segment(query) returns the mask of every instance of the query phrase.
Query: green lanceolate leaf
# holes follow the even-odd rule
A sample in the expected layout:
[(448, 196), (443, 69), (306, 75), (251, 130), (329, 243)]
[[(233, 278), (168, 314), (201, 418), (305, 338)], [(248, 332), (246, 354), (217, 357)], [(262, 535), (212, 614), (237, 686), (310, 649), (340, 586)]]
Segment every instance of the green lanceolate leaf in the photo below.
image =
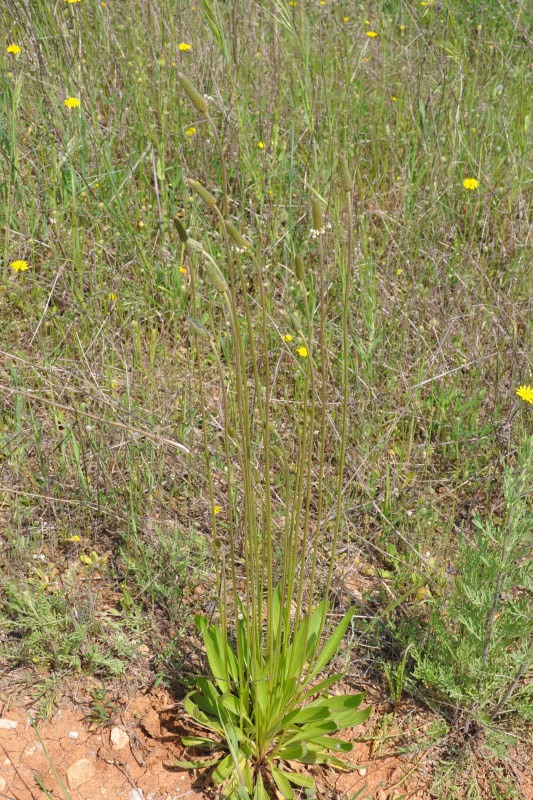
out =
[(272, 765), (271, 770), (272, 776), (275, 782), (277, 787), (283, 796), (287, 800), (292, 800), (294, 797), (294, 791), (291, 786), (284, 772), (278, 768)]
[(225, 694), (220, 697), (220, 703), (239, 720), (244, 719), (247, 723), (252, 724), (241, 697), (231, 694)]
[(206, 737), (196, 736), (191, 736), (185, 737), (181, 737), (182, 744), (188, 747), (201, 747), (208, 748), (214, 750), (218, 750), (223, 749), (222, 745), (218, 742), (214, 740), (210, 739)]
[(304, 788), (311, 789), (315, 789), (315, 782), (313, 778), (309, 775), (298, 773), (291, 772), (279, 769), (291, 784)]
[(323, 647), (317, 660), (314, 665), (313, 670), (309, 678), (311, 680), (319, 674), (331, 660), (336, 653), (347, 629), (354, 615), (355, 609), (351, 608), (345, 615)]
[(231, 649), (228, 642), (223, 639), (222, 632), (217, 627), (209, 624), (205, 618), (198, 615), (195, 618), (196, 624), (202, 636), (206, 653), (213, 678), (219, 687), (223, 692), (227, 692), (231, 687), (232, 682), (238, 680), (238, 673), (235, 655)]
[(254, 795), (253, 796), (254, 800), (270, 800), (269, 796), (265, 788), (261, 773), (257, 773)]
[(198, 694), (193, 692), (186, 696), (184, 703), (184, 707), (187, 713), (197, 722), (201, 725), (209, 729), (217, 732), (218, 734), (223, 735), (223, 728), (215, 717), (205, 713), (194, 703), (191, 695)]
[(184, 769), (194, 769), (205, 768), (213, 766), (217, 764), (221, 760), (219, 758), (212, 760), (206, 759), (202, 759), (187, 761), (182, 761), (174, 758), (174, 763), (178, 766)]
[(225, 782), (236, 768), (235, 762), (233, 756), (230, 754), (218, 762), (218, 765), (211, 775), (213, 781), (217, 786)]
[(302, 702), (316, 694), (319, 695), (328, 688), (336, 683), (344, 677), (344, 673), (336, 673), (325, 680), (312, 687), (304, 694), (302, 698)]
[(326, 735), (337, 731), (338, 727), (333, 720), (329, 719), (321, 723), (312, 725), (306, 725), (300, 729), (296, 729), (296, 732), (283, 742), (283, 746), (306, 740), (311, 740), (316, 736)]

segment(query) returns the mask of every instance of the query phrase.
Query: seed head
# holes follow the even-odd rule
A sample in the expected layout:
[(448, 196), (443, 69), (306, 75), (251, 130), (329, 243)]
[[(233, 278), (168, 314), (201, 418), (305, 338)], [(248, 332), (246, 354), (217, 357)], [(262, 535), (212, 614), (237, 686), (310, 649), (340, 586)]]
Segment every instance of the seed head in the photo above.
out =
[(196, 109), (202, 113), (207, 113), (208, 105), (206, 100), (183, 73), (178, 72), (177, 76), (179, 82), (190, 101)]
[(208, 340), (211, 338), (209, 332), (205, 326), (198, 321), (192, 318), (188, 319), (189, 328), (196, 334), (202, 338)]
[(343, 189), (347, 192), (350, 192), (352, 188), (352, 178), (349, 172), (347, 164), (343, 156), (341, 156), (338, 163), (340, 176)]
[(205, 265), (206, 272), (217, 290), (223, 294), (229, 292), (229, 288), (221, 271), (214, 261), (209, 256)]
[(205, 252), (203, 247), (200, 242), (197, 241), (188, 237), (186, 244), (188, 250), (192, 252), (203, 253)]
[(178, 216), (174, 216), (173, 221), (175, 227), (177, 231), (179, 238), (182, 243), (186, 243), (189, 237), (185, 228), (180, 220)]
[(238, 229), (230, 222), (226, 220), (226, 228), (231, 238), (238, 248), (244, 250), (248, 249), (249, 245), (248, 241), (244, 238)]
[(313, 198), (311, 202), (312, 212), (313, 225), (313, 229), (317, 231), (322, 231), (324, 227), (323, 220), (322, 207), (320, 202), (317, 198)]
[(216, 200), (201, 183), (192, 179), (188, 179), (187, 182), (188, 186), (199, 196), (206, 205), (212, 208), (216, 208)]

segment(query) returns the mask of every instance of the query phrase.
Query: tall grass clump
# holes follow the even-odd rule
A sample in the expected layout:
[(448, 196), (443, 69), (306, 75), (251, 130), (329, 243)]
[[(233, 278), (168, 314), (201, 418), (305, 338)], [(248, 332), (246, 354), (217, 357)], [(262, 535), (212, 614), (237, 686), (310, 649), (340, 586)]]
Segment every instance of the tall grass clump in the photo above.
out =
[[(360, 710), (363, 694), (330, 696), (329, 691), (343, 673), (323, 674), (335, 657), (354, 612), (349, 609), (327, 637), (330, 587), (342, 522), (342, 502), (348, 419), (348, 321), (352, 267), (352, 189), (347, 166), (342, 162), (339, 185), (345, 198), (347, 234), (343, 262), (336, 265), (337, 276), (326, 275), (325, 229), (320, 201), (313, 195), (311, 249), (305, 261), (297, 254), (292, 277), (294, 305), (280, 318), (265, 263), (226, 212), (230, 205), (224, 181), (221, 204), (196, 180), (187, 184), (204, 205), (211, 232), (204, 244), (190, 238), (180, 222), (176, 225), (180, 239), (191, 260), (191, 337), (194, 342), (218, 596), (218, 621), (197, 617), (211, 675), (199, 678), (184, 702), (187, 713), (201, 728), (200, 734), (183, 738), (185, 746), (208, 749), (211, 757), (178, 763), (188, 767), (212, 767), (211, 777), (226, 797), (251, 796), (264, 800), (276, 793), (292, 799), (295, 787), (314, 790), (313, 777), (286, 765), (295, 762), (347, 767), (337, 754), (351, 751), (352, 744), (334, 735), (367, 719), (371, 708)], [(343, 302), (335, 357), (328, 315), (326, 279), (340, 282)], [(182, 78), (182, 87), (198, 109), (196, 94)], [(274, 425), (273, 405), (276, 419), (284, 419), (283, 431)]]

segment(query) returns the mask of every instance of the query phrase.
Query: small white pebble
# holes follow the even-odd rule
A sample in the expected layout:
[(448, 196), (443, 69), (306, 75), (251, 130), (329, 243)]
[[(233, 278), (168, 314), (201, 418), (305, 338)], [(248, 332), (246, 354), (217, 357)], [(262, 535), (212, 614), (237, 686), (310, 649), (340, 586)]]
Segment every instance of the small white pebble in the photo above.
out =
[(18, 725), (17, 721), (5, 718), (0, 718), (0, 729), (7, 730), (11, 730), (15, 729)]
[(367, 772), (367, 770), (366, 768), (362, 768), (358, 770), (360, 775), (363, 776), (365, 776)]
[(68, 738), (73, 739), (77, 739), (79, 736), (78, 732), (74, 731), (69, 731), (68, 736)]

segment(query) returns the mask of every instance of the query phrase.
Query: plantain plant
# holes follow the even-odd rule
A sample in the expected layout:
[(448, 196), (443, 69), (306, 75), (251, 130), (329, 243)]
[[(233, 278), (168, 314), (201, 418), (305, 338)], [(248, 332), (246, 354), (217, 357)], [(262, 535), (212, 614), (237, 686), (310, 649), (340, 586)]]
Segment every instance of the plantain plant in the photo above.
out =
[[(195, 689), (185, 698), (185, 710), (199, 727), (198, 735), (183, 737), (186, 746), (207, 751), (207, 756), (177, 763), (186, 768), (209, 767), (211, 778), (225, 797), (267, 798), (279, 794), (290, 800), (297, 788), (314, 791), (314, 778), (299, 765), (350, 766), (338, 756), (351, 750), (353, 744), (335, 735), (368, 719), (370, 708), (361, 709), (363, 694), (330, 696), (330, 688), (342, 678), (342, 672), (324, 672), (336, 657), (354, 612), (350, 609), (332, 631), (329, 626), (329, 596), (341, 524), (348, 417), (349, 361), (348, 328), (353, 242), (352, 180), (344, 161), (338, 167), (346, 208), (347, 231), (344, 263), (338, 265), (337, 276), (343, 299), (338, 360), (334, 363), (327, 347), (327, 310), (325, 230), (321, 200), (315, 192), (312, 201), (312, 237), (317, 268), (306, 271), (300, 255), (294, 261), (295, 310), (279, 317), (264, 264), (229, 216), (229, 200), (223, 150), (206, 101), (183, 75), (179, 83), (212, 131), (222, 165), (222, 203), (197, 181), (189, 180), (189, 186), (206, 207), (206, 214), (216, 222), (220, 235), (204, 245), (190, 238), (181, 221), (175, 220), (179, 237), (191, 261), (191, 338), (194, 343), (219, 606), (216, 624), (200, 616), (195, 620), (202, 637), (211, 675), (197, 678)], [(213, 435), (212, 396), (205, 381), (208, 365), (216, 372), (222, 416), (220, 437)], [(224, 516), (216, 504), (223, 484), (225, 500)], [(333, 471), (334, 486), (327, 484), (326, 470)], [(318, 568), (327, 549), (327, 569)], [(282, 332), (290, 318), (293, 333)], [(284, 370), (288, 380), (282, 384), (279, 373)], [(284, 430), (278, 428), (281, 409)]]

